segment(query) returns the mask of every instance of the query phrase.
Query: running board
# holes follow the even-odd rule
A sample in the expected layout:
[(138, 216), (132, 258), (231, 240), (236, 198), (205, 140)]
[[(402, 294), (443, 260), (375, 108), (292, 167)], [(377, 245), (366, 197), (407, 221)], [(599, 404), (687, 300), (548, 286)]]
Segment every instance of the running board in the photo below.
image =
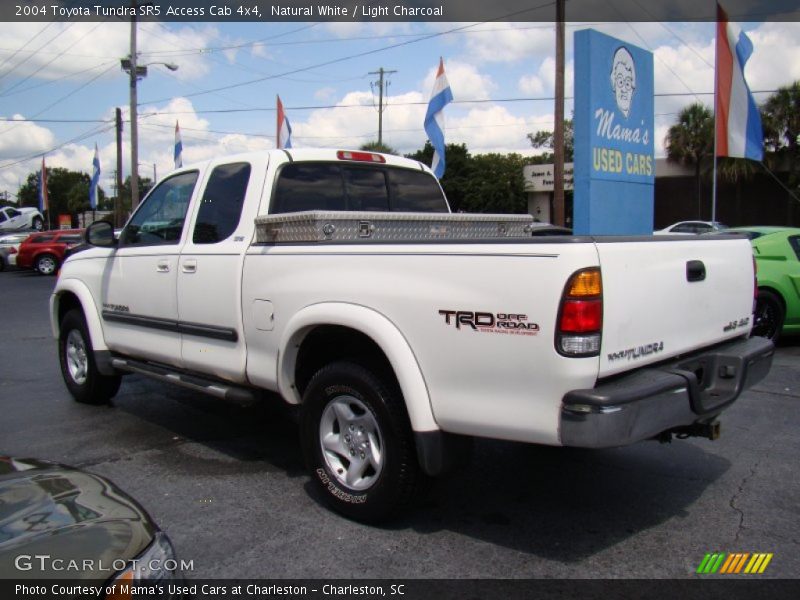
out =
[(258, 399), (254, 391), (213, 380), (172, 370), (163, 366), (137, 361), (131, 359), (114, 357), (111, 361), (111, 365), (117, 370), (138, 374), (161, 381), (174, 384), (189, 389), (213, 396), (220, 399), (242, 406), (250, 406), (256, 403)]

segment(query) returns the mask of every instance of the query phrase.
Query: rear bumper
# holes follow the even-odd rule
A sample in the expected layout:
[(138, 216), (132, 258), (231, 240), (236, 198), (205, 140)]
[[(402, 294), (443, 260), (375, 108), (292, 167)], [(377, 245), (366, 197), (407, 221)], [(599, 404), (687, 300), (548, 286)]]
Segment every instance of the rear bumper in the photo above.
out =
[(563, 398), (560, 421), (560, 435), (562, 446), (597, 448), (620, 446), (651, 438), (663, 432), (712, 421), (720, 412), (732, 404), (741, 393), (761, 380), (768, 374), (774, 353), (774, 346), (769, 340), (756, 337), (727, 343), (681, 359), (672, 363), (642, 369), (600, 384), (594, 388), (568, 392)]

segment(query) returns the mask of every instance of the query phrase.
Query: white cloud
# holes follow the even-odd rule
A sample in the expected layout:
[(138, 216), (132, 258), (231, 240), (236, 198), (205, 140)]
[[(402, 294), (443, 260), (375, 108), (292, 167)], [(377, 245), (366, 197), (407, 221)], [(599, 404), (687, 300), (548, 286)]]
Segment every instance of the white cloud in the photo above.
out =
[(468, 29), (470, 33), (462, 34), (468, 37), (468, 45), (467, 54), (470, 60), (481, 63), (514, 62), (550, 54), (554, 52), (555, 38), (555, 31), (553, 25), (543, 24), (491, 23)]
[(324, 87), (317, 90), (314, 94), (315, 99), (322, 101), (329, 101), (335, 96), (336, 89), (332, 87)]
[[(535, 96), (553, 96), (555, 88), (555, 59), (549, 55), (541, 63), (536, 74), (524, 75), (518, 80), (518, 87), (521, 92)], [(565, 66), (565, 79), (564, 84), (566, 96), (572, 96), (573, 92), (574, 70), (573, 61), (568, 61)]]
[[(479, 100), (488, 99), (497, 86), (490, 76), (481, 74), (474, 65), (469, 64), (456, 60), (445, 61), (445, 73), (455, 99), (461, 100)], [(423, 93), (429, 94), (433, 87), (438, 68), (438, 64), (430, 68), (421, 84)]]

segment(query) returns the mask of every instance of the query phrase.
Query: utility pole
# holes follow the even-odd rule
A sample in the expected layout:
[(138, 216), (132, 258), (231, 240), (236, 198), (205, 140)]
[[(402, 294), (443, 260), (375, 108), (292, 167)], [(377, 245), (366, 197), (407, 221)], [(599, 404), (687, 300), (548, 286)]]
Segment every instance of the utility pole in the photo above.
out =
[(130, 107), (131, 129), (131, 211), (135, 210), (139, 201), (138, 178), (138, 114), (137, 105), (138, 101), (137, 92), (137, 81), (138, 77), (137, 68), (137, 30), (136, 13), (137, 9), (136, 0), (132, 0), (131, 3), (133, 9), (131, 20), (130, 51)]
[(555, 113), (554, 136), (554, 181), (553, 224), (560, 226), (565, 226), (564, 175), (564, 83), (565, 58), (564, 51), (565, 26), (564, 22), (565, 14), (564, 0), (556, 0), (556, 62), (555, 85)]
[(114, 223), (115, 227), (120, 227), (122, 219), (122, 200), (121, 196), (123, 188), (122, 185), (122, 130), (123, 126), (122, 117), (122, 112), (120, 108), (116, 108), (116, 171), (115, 175), (116, 187), (116, 193), (114, 207)]
[(378, 83), (379, 89), (379, 102), (378, 113), (379, 117), (378, 126), (378, 144), (382, 146), (382, 116), (384, 109), (383, 103), (384, 89), (384, 76), (398, 72), (395, 70), (386, 71), (382, 66), (378, 71), (368, 73), (371, 74), (379, 75), (379, 79)]

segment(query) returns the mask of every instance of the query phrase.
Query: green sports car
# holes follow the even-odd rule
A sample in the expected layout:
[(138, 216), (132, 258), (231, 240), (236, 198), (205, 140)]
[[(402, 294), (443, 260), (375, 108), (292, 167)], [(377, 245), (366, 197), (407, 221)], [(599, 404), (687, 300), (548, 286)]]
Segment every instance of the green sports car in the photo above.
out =
[(756, 301), (755, 320), (753, 327), (753, 335), (766, 337), (776, 341), (780, 335), (800, 332), (800, 228), (758, 226), (760, 227), (739, 227), (727, 230), (726, 233), (739, 232), (746, 233), (751, 240), (757, 265), (758, 296)]

